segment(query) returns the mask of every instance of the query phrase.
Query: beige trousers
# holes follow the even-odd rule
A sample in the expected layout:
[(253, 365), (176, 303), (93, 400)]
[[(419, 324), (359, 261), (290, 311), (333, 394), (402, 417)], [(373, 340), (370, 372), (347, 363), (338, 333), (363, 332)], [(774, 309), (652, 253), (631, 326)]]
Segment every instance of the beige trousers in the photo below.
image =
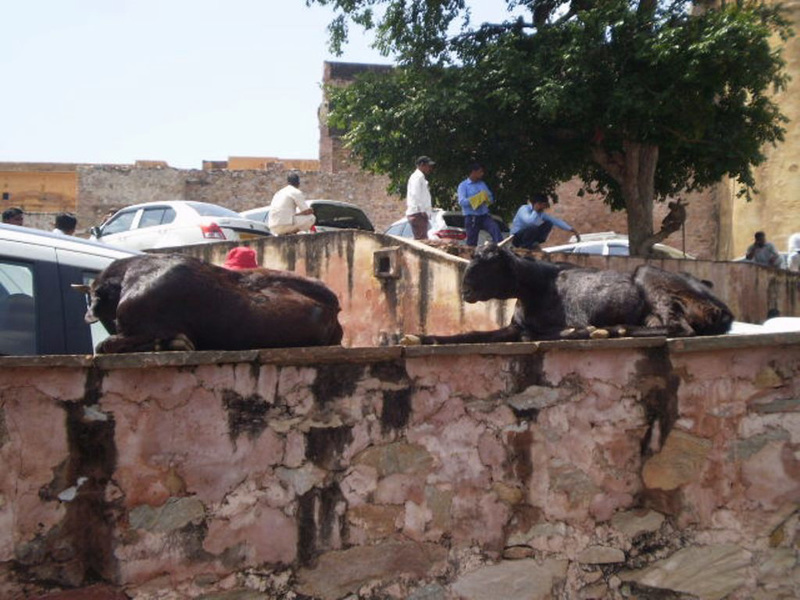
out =
[(270, 231), (275, 235), (284, 235), (296, 233), (303, 231), (308, 231), (315, 223), (315, 216), (311, 214), (309, 215), (296, 215), (294, 216), (291, 224), (285, 224), (275, 225), (270, 228)]

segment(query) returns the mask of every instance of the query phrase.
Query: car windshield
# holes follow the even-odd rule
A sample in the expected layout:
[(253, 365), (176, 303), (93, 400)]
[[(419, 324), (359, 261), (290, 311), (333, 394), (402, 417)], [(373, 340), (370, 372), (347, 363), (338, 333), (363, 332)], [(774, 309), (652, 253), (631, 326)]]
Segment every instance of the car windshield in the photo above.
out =
[(239, 214), (234, 211), (217, 205), (199, 202), (187, 202), (186, 204), (194, 210), (201, 216), (231, 217), (236, 218), (242, 218)]
[(316, 218), (315, 226), (338, 228), (359, 229), (369, 231), (374, 231), (374, 228), (369, 220), (361, 210), (354, 208), (345, 206), (329, 204), (313, 204), (312, 209)]
[(102, 226), (102, 234), (106, 235), (123, 232), (129, 230), (136, 214), (137, 210), (129, 210), (127, 211), (118, 213)]

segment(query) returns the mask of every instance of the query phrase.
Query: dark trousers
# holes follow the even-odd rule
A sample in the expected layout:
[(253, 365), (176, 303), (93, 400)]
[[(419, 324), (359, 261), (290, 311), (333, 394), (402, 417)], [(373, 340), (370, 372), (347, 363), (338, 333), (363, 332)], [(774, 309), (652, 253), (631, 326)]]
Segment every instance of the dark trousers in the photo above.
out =
[(473, 247), (477, 245), (478, 237), (480, 230), (483, 229), (489, 233), (495, 243), (499, 243), (502, 239), (502, 234), (498, 223), (488, 214), (482, 215), (465, 215), (465, 227), (467, 236), (466, 245)]
[(552, 223), (546, 221), (538, 225), (531, 226), (520, 230), (513, 235), (512, 244), (516, 247), (531, 249), (536, 245), (545, 243), (553, 227)]

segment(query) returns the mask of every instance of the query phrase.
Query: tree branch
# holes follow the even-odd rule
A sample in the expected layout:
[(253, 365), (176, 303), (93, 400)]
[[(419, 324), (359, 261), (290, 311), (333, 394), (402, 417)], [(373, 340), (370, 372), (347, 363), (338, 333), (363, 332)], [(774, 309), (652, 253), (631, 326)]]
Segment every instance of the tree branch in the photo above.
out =
[(686, 207), (688, 203), (679, 198), (676, 201), (667, 203), (670, 209), (668, 213), (662, 221), (660, 230), (647, 239), (648, 244), (660, 243), (675, 232), (679, 231), (684, 224), (687, 218)]

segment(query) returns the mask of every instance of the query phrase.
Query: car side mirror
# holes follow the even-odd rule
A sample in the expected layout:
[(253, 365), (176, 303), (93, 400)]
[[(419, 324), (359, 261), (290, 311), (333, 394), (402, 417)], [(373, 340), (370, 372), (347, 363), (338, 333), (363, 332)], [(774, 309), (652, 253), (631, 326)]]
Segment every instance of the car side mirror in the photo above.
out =
[(102, 234), (101, 232), (101, 228), (97, 226), (92, 226), (89, 230), (92, 235), (96, 238), (100, 238)]

